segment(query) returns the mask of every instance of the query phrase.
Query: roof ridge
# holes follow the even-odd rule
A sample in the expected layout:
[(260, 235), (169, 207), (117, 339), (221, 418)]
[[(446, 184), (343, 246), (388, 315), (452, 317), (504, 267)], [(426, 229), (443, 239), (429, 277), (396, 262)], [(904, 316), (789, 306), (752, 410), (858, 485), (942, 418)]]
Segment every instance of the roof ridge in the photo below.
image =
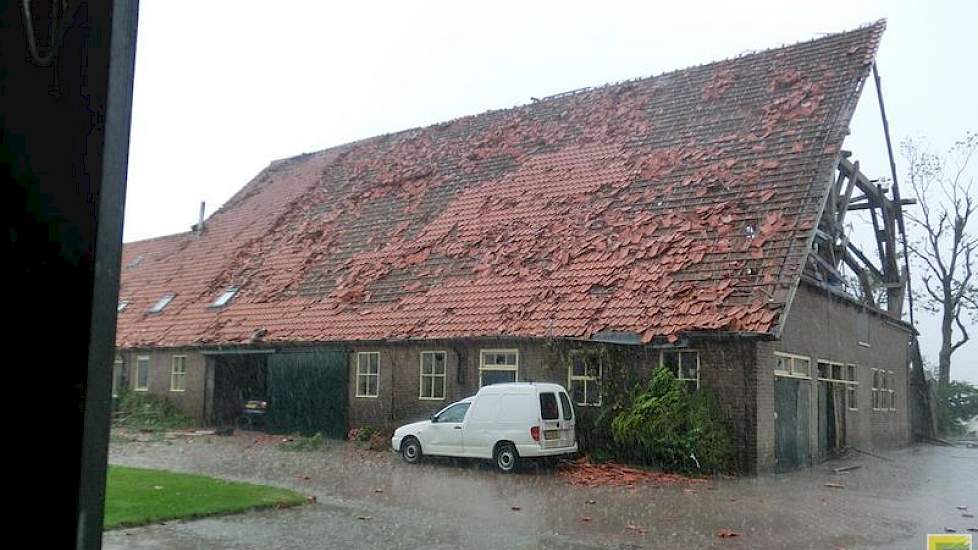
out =
[(522, 108), (539, 105), (546, 102), (578, 95), (679, 74), (695, 69), (703, 68), (753, 56), (762, 55), (844, 35), (855, 33), (878, 27), (877, 34), (886, 28), (886, 18), (881, 18), (873, 22), (864, 24), (852, 29), (823, 34), (817, 37), (758, 50), (747, 50), (736, 56), (724, 58), (658, 73), (578, 88), (545, 96), (536, 101), (532, 101), (507, 107), (491, 108), (481, 112), (461, 116), (449, 119), (392, 131), (334, 145), (324, 148), (274, 160), (269, 163), (269, 168), (305, 157), (322, 154), (346, 147), (351, 147), (381, 139), (389, 139), (400, 135), (424, 130), (465, 120), (477, 118), (489, 114), (516, 110)]

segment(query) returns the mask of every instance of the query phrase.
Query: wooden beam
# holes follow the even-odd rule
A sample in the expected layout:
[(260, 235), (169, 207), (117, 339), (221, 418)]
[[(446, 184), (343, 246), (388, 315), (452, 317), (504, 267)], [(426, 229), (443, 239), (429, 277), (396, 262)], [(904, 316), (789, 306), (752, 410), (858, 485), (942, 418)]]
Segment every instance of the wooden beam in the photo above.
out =
[(862, 251), (850, 242), (847, 247), (862, 263), (865, 267), (871, 271), (874, 276), (883, 281), (883, 273), (877, 268), (874, 265)]
[[(850, 200), (855, 183), (854, 178), (849, 177), (843, 197), (839, 200), (838, 204), (839, 214), (838, 212), (837, 222), (840, 228), (843, 226), (845, 217), (850, 204)], [(857, 161), (854, 166), (858, 173), (859, 162)]]

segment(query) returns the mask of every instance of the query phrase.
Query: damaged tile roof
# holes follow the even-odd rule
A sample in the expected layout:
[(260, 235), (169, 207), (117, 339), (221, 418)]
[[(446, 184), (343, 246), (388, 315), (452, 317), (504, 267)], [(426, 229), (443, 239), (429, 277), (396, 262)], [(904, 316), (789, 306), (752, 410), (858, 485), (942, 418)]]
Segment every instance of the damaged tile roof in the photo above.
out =
[[(885, 25), (882, 21), (853, 31), (639, 80), (559, 95), (530, 104), (374, 138), (273, 163), (209, 218), (201, 235), (186, 233), (124, 245), (120, 298), (130, 303), (119, 315), (116, 343), (121, 347), (207, 346), (250, 342), (259, 330), (265, 342), (311, 342), (496, 336), (589, 338), (601, 331), (626, 331), (648, 341), (700, 331), (774, 332), (799, 277), (835, 161)], [(241, 289), (226, 306), (210, 307), (218, 295), (231, 286)], [(146, 311), (168, 292), (176, 296), (160, 314)]]

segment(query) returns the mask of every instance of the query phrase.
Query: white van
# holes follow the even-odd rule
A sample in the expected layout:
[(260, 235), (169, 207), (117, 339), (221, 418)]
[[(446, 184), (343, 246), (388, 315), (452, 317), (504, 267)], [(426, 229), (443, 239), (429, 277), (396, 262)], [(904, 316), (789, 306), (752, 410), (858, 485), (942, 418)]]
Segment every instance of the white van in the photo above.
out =
[(406, 425), (397, 429), (392, 438), (392, 448), (408, 463), (418, 463), (424, 454), (430, 455), (492, 459), (501, 472), (510, 473), (516, 470), (521, 458), (550, 457), (577, 453), (578, 448), (576, 440), (574, 410), (564, 388), (558, 384), (538, 383), (502, 383), (483, 387), (476, 395), (447, 406), (427, 420)]

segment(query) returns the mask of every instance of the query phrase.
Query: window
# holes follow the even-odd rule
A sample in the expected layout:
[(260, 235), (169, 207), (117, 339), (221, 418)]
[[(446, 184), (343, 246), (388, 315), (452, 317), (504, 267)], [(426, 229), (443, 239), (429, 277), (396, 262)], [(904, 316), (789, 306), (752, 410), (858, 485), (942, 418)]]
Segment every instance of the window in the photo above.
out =
[(885, 371), (881, 369), (872, 369), (873, 375), (873, 387), (872, 391), (873, 395), (873, 410), (882, 410), (887, 409), (886, 400), (889, 395), (885, 388), (886, 380)]
[(560, 420), (560, 415), (557, 398), (555, 394), (551, 392), (539, 393), (541, 416), (542, 420)]
[(113, 365), (112, 378), (112, 397), (114, 398), (118, 397), (118, 389), (120, 386), (123, 379), (123, 375), (124, 363), (122, 358), (120, 355), (116, 355)]
[(893, 371), (887, 371), (885, 377), (887, 396), (887, 406), (888, 410), (892, 411), (896, 411), (895, 402), (895, 396), (894, 373)]
[(819, 379), (834, 382), (847, 382), (843, 364), (825, 360), (818, 360), (818, 369)]
[(379, 366), (380, 352), (359, 352), (357, 355), (357, 376), (356, 397), (377, 397), (379, 394)]
[(518, 370), (519, 354), (518, 350), (482, 350), (480, 354), (480, 387), (493, 384), (518, 381)]
[(699, 388), (699, 359), (697, 351), (664, 351), (660, 352), (660, 367), (664, 367), (668, 369), (680, 380), (685, 382), (688, 390), (693, 391)]
[(857, 343), (861, 346), (870, 347), (869, 338), (869, 320), (867, 310), (862, 310), (857, 314), (856, 321), (856, 327)]
[(186, 361), (186, 356), (172, 356), (172, 363), (170, 389), (171, 392), (183, 392), (186, 388), (186, 374), (187, 370)]
[(436, 417), (437, 423), (459, 423), (463, 422), (466, 413), (470, 406), (470, 402), (454, 404), (440, 413)]
[(785, 353), (775, 352), (776, 363), (775, 374), (779, 376), (786, 376), (810, 378), (810, 359), (807, 357)]
[(233, 286), (228, 288), (220, 295), (215, 300), (210, 307), (223, 307), (235, 296), (239, 289), (238, 287)]
[(150, 356), (138, 356), (136, 362), (136, 373), (134, 391), (147, 391), (149, 386)]
[(446, 375), (446, 353), (438, 351), (422, 351), (420, 357), (420, 399), (435, 400), (443, 400), (445, 397)]
[(600, 406), (601, 402), (600, 387), (600, 382), (602, 374), (602, 363), (600, 354), (586, 351), (573, 351), (570, 355), (570, 365), (568, 369), (568, 388), (574, 403), (583, 406)]
[(561, 392), (559, 393), (561, 404), (562, 409), (563, 407), (563, 416), (564, 420), (573, 420), (573, 411), (572, 406), (568, 397), (566, 393)]
[(846, 366), (846, 394), (847, 408), (850, 410), (858, 410), (858, 403), (857, 399), (858, 389), (858, 384), (856, 372), (856, 365), (850, 364)]
[(142, 255), (138, 255), (128, 263), (126, 267), (128, 268), (132, 268), (137, 266), (138, 265), (142, 262), (144, 258)]
[(128, 306), (129, 302), (128, 300), (119, 300), (117, 308), (117, 312), (121, 312)]
[(163, 296), (150, 308), (149, 313), (159, 313), (171, 302), (174, 297), (174, 294), (167, 294)]

